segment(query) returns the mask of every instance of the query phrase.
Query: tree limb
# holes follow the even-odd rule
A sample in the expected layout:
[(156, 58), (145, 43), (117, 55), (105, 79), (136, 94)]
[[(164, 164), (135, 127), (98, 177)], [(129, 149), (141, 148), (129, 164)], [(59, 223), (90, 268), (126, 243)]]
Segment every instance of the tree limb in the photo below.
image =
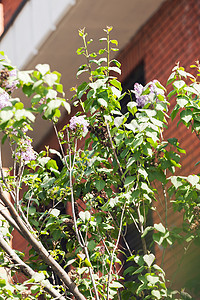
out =
[[(0, 247), (7, 253), (14, 264), (18, 264), (17, 265), (20, 269), (22, 273), (30, 278), (37, 274), (32, 268), (22, 261), (12, 248), (11, 248), (1, 235), (0, 238)], [(43, 281), (42, 281), (41, 285), (45, 287), (43, 288), (52, 296), (57, 298), (55, 299), (65, 300), (65, 296), (64, 298), (47, 280)]]
[(46, 264), (50, 266), (53, 270), (64, 283), (72, 294), (74, 295), (77, 300), (86, 300), (85, 298), (80, 292), (77, 287), (66, 272), (65, 271), (53, 258), (48, 252), (41, 242), (37, 240), (33, 233), (30, 232), (23, 221), (10, 201), (6, 198), (1, 189), (0, 194), (0, 198), (7, 207), (12, 217), (20, 229), (24, 237), (30, 244), (34, 249), (40, 256)]

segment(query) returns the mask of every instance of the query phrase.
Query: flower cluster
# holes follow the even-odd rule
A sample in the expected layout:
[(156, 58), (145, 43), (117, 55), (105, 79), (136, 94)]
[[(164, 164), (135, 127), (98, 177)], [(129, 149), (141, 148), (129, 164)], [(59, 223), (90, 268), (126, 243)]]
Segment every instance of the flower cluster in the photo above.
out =
[(86, 133), (87, 133), (89, 124), (87, 120), (86, 120), (84, 116), (73, 116), (70, 120), (69, 128), (72, 130), (74, 130), (78, 128), (82, 128), (83, 132)]
[(5, 107), (9, 106), (13, 106), (12, 105), (9, 99), (10, 97), (8, 93), (1, 88), (0, 89), (0, 110)]
[(14, 69), (10, 71), (9, 72), (9, 77), (7, 81), (6, 86), (5, 86), (7, 90), (9, 90), (11, 93), (17, 88), (17, 84), (20, 82), (16, 79), (17, 77), (17, 71), (18, 70)]
[(136, 99), (137, 104), (139, 107), (143, 107), (149, 102), (148, 97), (147, 95), (142, 95), (144, 88), (141, 84), (137, 83), (135, 83), (134, 87), (134, 91)]
[(15, 154), (15, 157), (24, 161), (24, 162), (28, 162), (36, 159), (36, 155), (31, 144), (31, 139), (27, 137), (25, 139), (21, 139), (20, 142), (20, 146), (19, 144), (18, 150)]
[(158, 102), (158, 95), (161, 95), (165, 100), (164, 90), (161, 88), (159, 87), (162, 87), (159, 81), (157, 80), (153, 80), (153, 81), (149, 83), (145, 86), (144, 87), (140, 84), (139, 83), (135, 83), (133, 92), (135, 93), (136, 101), (137, 105), (142, 108), (143, 107), (148, 103), (151, 103)]
[(6, 90), (6, 91), (11, 93), (17, 88), (17, 84), (20, 82), (17, 79), (17, 71), (18, 70), (14, 69), (10, 71), (9, 72), (7, 68), (0, 70), (0, 86)]

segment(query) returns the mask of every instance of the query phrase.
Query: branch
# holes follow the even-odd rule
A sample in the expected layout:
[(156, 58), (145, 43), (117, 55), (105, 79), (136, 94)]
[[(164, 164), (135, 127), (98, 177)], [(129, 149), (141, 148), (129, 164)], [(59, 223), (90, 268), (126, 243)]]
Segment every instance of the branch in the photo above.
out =
[(105, 299), (109, 300), (109, 289), (112, 269), (113, 260), (114, 258), (114, 254), (117, 248), (119, 243), (122, 230), (123, 221), (124, 211), (125, 213), (126, 201), (123, 207), (121, 217), (119, 231), (117, 240), (114, 248), (112, 253), (110, 265), (110, 268), (108, 276), (107, 291), (107, 298)]
[[(80, 231), (78, 229), (75, 210), (75, 205), (73, 188), (73, 184), (72, 175), (73, 169), (75, 162), (75, 152), (73, 162), (72, 161), (71, 149), (70, 144), (69, 132), (68, 131), (66, 127), (68, 145), (69, 151), (69, 179), (70, 183), (71, 199), (72, 212), (75, 230), (78, 242), (82, 249), (84, 250), (86, 257), (90, 264), (91, 264), (89, 255), (88, 251), (87, 246)], [(89, 266), (88, 269), (89, 267), (90, 278), (91, 278), (94, 289), (94, 292), (97, 300), (99, 300), (99, 297), (95, 281), (94, 279), (92, 267)], [(76, 153), (77, 142), (76, 140), (75, 145), (75, 151)]]
[(53, 258), (48, 252), (41, 242), (37, 240), (35, 236), (28, 229), (23, 221), (10, 201), (6, 198), (1, 189), (0, 194), (0, 198), (8, 209), (12, 217), (20, 229), (24, 237), (30, 244), (34, 249), (40, 256), (46, 264), (50, 266), (53, 270), (64, 283), (68, 288), (70, 292), (74, 295), (77, 300), (86, 300), (85, 298), (80, 292), (77, 287), (66, 272), (65, 271)]
[(118, 165), (120, 172), (121, 177), (123, 175), (123, 171), (122, 169), (116, 153), (113, 143), (111, 135), (109, 126), (107, 122), (106, 121), (106, 125), (107, 129), (110, 142), (112, 150), (113, 150), (114, 156)]
[(0, 213), (7, 222), (14, 228), (23, 236), (23, 235), (20, 229), (16, 223), (10, 216), (10, 215), (3, 210), (7, 209), (6, 210), (8, 209), (4, 208), (0, 210)]
[[(14, 264), (18, 264), (17, 265), (20, 269), (22, 273), (30, 278), (31, 278), (37, 274), (33, 269), (21, 260), (15, 252), (8, 244), (1, 235), (0, 237), (0, 245), (3, 250), (7, 253)], [(65, 297), (64, 297), (50, 284), (48, 280), (45, 280), (40, 283), (40, 284), (44, 286), (44, 288), (51, 296), (57, 298), (55, 299), (65, 300)]]

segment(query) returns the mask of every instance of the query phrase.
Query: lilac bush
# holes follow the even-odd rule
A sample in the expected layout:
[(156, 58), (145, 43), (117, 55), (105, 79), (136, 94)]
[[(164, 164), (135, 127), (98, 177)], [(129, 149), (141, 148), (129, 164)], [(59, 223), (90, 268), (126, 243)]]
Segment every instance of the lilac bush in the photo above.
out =
[(87, 120), (86, 120), (84, 116), (74, 116), (70, 119), (69, 124), (69, 128), (72, 130), (78, 129), (82, 129), (84, 133), (87, 133), (88, 132), (88, 128), (89, 124)]
[[(117, 40), (110, 40), (111, 26), (104, 30), (107, 37), (100, 40), (107, 43), (97, 54), (88, 50), (91, 40), (87, 41), (87, 35), (84, 30), (78, 31), (83, 40), (83, 46), (78, 49), (77, 53), (86, 56), (86, 63), (79, 68), (77, 76), (84, 72), (89, 72), (87, 79), (76, 88), (71, 102), (80, 109), (59, 132), (58, 120), (61, 115), (60, 106), (64, 106), (70, 114), (70, 105), (65, 99), (59, 73), (50, 71), (50, 66), (38, 64), (33, 72), (25, 72), (26, 76), (22, 76), (6, 63), (4, 69), (0, 73), (0, 129), (3, 136), (2, 143), (8, 138), (11, 147), (13, 163), (8, 172), (4, 172), (2, 162), (0, 162), (1, 179), (0, 200), (4, 207), (0, 210), (0, 214), (10, 225), (7, 236), (10, 241), (13, 228), (29, 243), (30, 255), (26, 260), (11, 248), (4, 235), (0, 234), (0, 267), (7, 267), (14, 274), (21, 272), (29, 278), (21, 284), (8, 284), (8, 280), (0, 277), (0, 299), (37, 299), (41, 294), (44, 299), (110, 300), (139, 299), (149, 300), (167, 299), (184, 299), (184, 284), (182, 291), (171, 291), (162, 266), (168, 249), (172, 252), (176, 242), (184, 248), (183, 261), (186, 250), (195, 239), (199, 242), (199, 227), (200, 205), (199, 201), (200, 177), (196, 175), (174, 177), (174, 173), (180, 166), (181, 153), (186, 153), (180, 146), (176, 138), (165, 139), (163, 132), (167, 125), (168, 120), (173, 119), (180, 110), (180, 121), (200, 136), (200, 92), (198, 79), (189, 86), (185, 82), (188, 73), (178, 66), (174, 69), (169, 82), (173, 82), (173, 89), (169, 96), (177, 94), (177, 104), (171, 118), (168, 114), (169, 103), (165, 96), (165, 88), (155, 79), (144, 86), (136, 83), (132, 92), (135, 94), (136, 102), (131, 97), (127, 105), (127, 112), (123, 114), (121, 108), (122, 99), (126, 93), (122, 93), (122, 84), (116, 77), (121, 73), (119, 61), (110, 59), (113, 45), (117, 46)], [(58, 144), (52, 150), (47, 145), (39, 154), (34, 151), (27, 130), (31, 130), (36, 114), (40, 114), (46, 120), (52, 122)], [(30, 108), (25, 108), (21, 100), (11, 97), (14, 85), (21, 89), (30, 99)], [(167, 217), (175, 211), (180, 211), (179, 217), (183, 218), (180, 228), (174, 228)], [(162, 253), (161, 262), (154, 256), (156, 243)], [(129, 238), (132, 233), (137, 240), (137, 249)], [(86, 137), (84, 145), (78, 139)], [(8, 208), (9, 215), (3, 212)], [(13, 86), (7, 83), (13, 80)], [(128, 268), (125, 263), (127, 258)], [(127, 275), (131, 280), (127, 281)]]

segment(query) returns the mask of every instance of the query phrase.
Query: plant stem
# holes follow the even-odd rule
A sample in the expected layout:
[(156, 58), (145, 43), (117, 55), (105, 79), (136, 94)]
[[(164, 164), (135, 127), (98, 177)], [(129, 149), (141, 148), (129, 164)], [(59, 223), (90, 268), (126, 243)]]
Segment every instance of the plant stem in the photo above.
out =
[[(69, 178), (70, 182), (71, 198), (72, 213), (73, 217), (75, 230), (78, 241), (79, 244), (84, 251), (87, 259), (90, 264), (91, 264), (89, 255), (88, 251), (87, 246), (80, 231), (78, 229), (75, 211), (75, 204), (73, 188), (73, 182), (72, 177), (73, 169), (75, 162), (75, 152), (74, 154), (74, 158), (72, 163), (72, 156), (70, 143), (69, 132), (66, 128), (67, 133), (67, 137), (69, 152)], [(97, 300), (99, 300), (98, 292), (97, 289), (96, 284), (94, 279), (92, 267), (89, 266), (88, 269), (89, 267), (90, 278), (91, 278), (94, 289), (95, 295)], [(76, 153), (77, 142), (75, 144), (75, 151)]]
[(113, 262), (114, 256), (114, 254), (118, 246), (120, 240), (122, 229), (123, 221), (124, 211), (125, 213), (126, 201), (123, 207), (121, 217), (119, 230), (118, 235), (117, 242), (116, 240), (115, 246), (112, 253), (110, 265), (110, 269), (108, 275), (107, 292), (107, 298), (105, 299), (109, 300), (109, 290), (111, 277), (112, 269)]
[(109, 126), (106, 120), (106, 125), (109, 138), (111, 146), (111, 148), (112, 148), (115, 159), (119, 168), (120, 173), (121, 177), (123, 175), (123, 171), (122, 169), (116, 153), (113, 143), (111, 135)]

